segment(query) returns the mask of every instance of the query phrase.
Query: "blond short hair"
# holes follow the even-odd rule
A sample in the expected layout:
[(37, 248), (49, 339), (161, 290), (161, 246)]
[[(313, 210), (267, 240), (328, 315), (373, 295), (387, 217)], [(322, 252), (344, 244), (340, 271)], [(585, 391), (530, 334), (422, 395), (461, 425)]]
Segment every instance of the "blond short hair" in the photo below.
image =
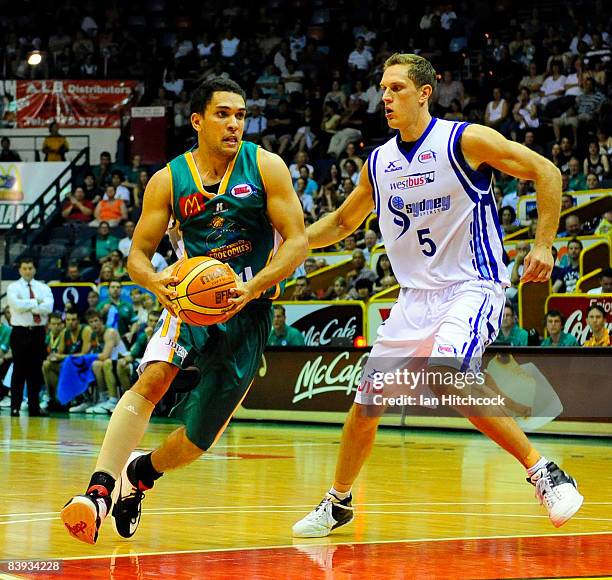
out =
[(417, 89), (427, 84), (432, 87), (432, 91), (436, 89), (437, 82), (436, 79), (436, 72), (431, 63), (426, 59), (416, 54), (404, 53), (394, 53), (384, 62), (384, 70), (393, 65), (407, 65), (407, 76), (415, 85)]

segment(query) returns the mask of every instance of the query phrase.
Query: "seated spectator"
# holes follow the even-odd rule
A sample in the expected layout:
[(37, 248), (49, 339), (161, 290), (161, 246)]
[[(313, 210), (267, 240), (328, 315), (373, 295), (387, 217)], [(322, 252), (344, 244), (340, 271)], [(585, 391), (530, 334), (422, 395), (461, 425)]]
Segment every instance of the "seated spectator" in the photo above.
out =
[(244, 138), (255, 143), (261, 143), (262, 136), (267, 129), (267, 119), (262, 113), (260, 108), (257, 104), (253, 104), (250, 109), (250, 112), (245, 121), (244, 128)]
[(576, 98), (576, 103), (575, 108), (571, 108), (560, 116), (553, 119), (553, 126), (556, 139), (559, 140), (562, 127), (570, 126), (572, 130), (574, 142), (577, 142), (579, 126), (584, 123), (590, 123), (601, 108), (606, 99), (602, 93), (596, 90), (592, 79), (588, 78), (584, 80), (584, 93)]
[(94, 220), (88, 224), (92, 227), (98, 227), (101, 223), (106, 222), (112, 227), (115, 227), (127, 219), (128, 215), (127, 208), (124, 201), (116, 198), (116, 189), (112, 184), (106, 187), (105, 199), (100, 200), (96, 206), (94, 212)]
[(78, 283), (82, 282), (80, 269), (77, 262), (70, 262), (67, 267), (64, 275), (61, 282), (68, 283)]
[[(255, 87), (259, 89), (260, 93), (267, 97), (274, 94), (275, 88), (278, 84), (280, 80), (279, 76), (274, 65), (268, 65), (264, 70), (264, 72), (259, 76), (255, 82)], [(262, 108), (265, 108), (265, 102)]]
[[(315, 180), (310, 177), (311, 174), (307, 165), (300, 165), (298, 169), (299, 173), (299, 177), (297, 178), (302, 178), (306, 181), (305, 194), (310, 196), (314, 198), (317, 193), (319, 189), (319, 185)], [(297, 186), (297, 180), (294, 180), (294, 187)]]
[(348, 108), (344, 113), (341, 118), (338, 129), (331, 138), (327, 150), (328, 154), (337, 159), (345, 149), (349, 142), (355, 142), (362, 139), (362, 130), (365, 126), (366, 120), (366, 104), (361, 101), (355, 101), (350, 103)]
[(579, 217), (579, 216), (575, 214), (570, 215), (566, 216), (564, 221), (565, 227), (564, 231), (559, 233), (557, 237), (569, 237), (573, 238), (581, 235), (585, 235), (585, 233)]
[(610, 167), (607, 154), (601, 154), (600, 151), (598, 141), (590, 141), (588, 147), (588, 154), (583, 163), (583, 173), (586, 175), (593, 172), (598, 178), (598, 180), (602, 180), (608, 176), (610, 172)]
[(600, 286), (592, 289), (588, 291), (588, 294), (592, 294), (596, 295), (603, 294), (612, 294), (612, 268), (608, 267), (602, 270), (599, 275)]
[(251, 111), (254, 105), (259, 107), (260, 111), (264, 111), (267, 103), (266, 99), (262, 93), (261, 89), (257, 85), (254, 85), (251, 93), (251, 97), (246, 99), (247, 110)]
[(484, 124), (495, 129), (508, 137), (509, 135), (510, 108), (506, 100), (502, 98), (501, 90), (498, 86), (493, 89), (493, 100), (488, 103), (485, 110)]
[(99, 295), (97, 291), (96, 290), (92, 290), (88, 293), (87, 298), (87, 305), (88, 309), (95, 309), (99, 303)]
[[(140, 172), (146, 170), (142, 163), (142, 157), (138, 154), (133, 154), (131, 160), (129, 167), (126, 167), (125, 175), (125, 179), (123, 183), (127, 188), (133, 188), (137, 185)], [(112, 171), (111, 174), (112, 177)]]
[(455, 121), (464, 121), (465, 117), (462, 111), (460, 101), (456, 99), (453, 99), (450, 104), (449, 110), (445, 113), (443, 118), (446, 120)]
[(132, 240), (133, 235), (135, 227), (135, 223), (129, 219), (123, 224), (125, 236), (119, 240), (118, 246), (118, 250), (121, 252), (123, 256), (128, 256), (131, 248)]
[(355, 235), (356, 234), (351, 234), (345, 238), (343, 242), (344, 247), (344, 251), (349, 251), (351, 252), (357, 249), (357, 239)]
[(337, 276), (334, 280), (330, 293), (328, 293), (328, 299), (333, 300), (349, 300), (348, 289), (346, 279), (341, 276)]
[(296, 130), (293, 113), (289, 109), (287, 101), (283, 99), (279, 102), (278, 109), (275, 113), (271, 113), (268, 118), (267, 128), (262, 138), (262, 146), (273, 153), (277, 144), (278, 146), (277, 153), (282, 156), (288, 148), (292, 140), (293, 135)]
[(349, 196), (355, 187), (355, 184), (351, 178), (347, 177), (342, 179), (340, 187), (338, 191), (342, 196), (342, 200)]
[(316, 259), (313, 257), (308, 257), (304, 262), (304, 271), (305, 275), (308, 275), (315, 272), (318, 268)]
[(320, 218), (322, 213), (327, 212), (332, 212), (340, 206), (341, 202), (337, 189), (332, 184), (322, 186), (315, 200), (315, 213)]
[(527, 88), (532, 94), (537, 95), (543, 83), (544, 79), (543, 75), (537, 74), (537, 64), (532, 62), (529, 66), (529, 74), (522, 77), (518, 89)]
[(99, 165), (92, 167), (92, 173), (95, 179), (96, 187), (103, 188), (111, 182), (111, 172), (114, 168), (111, 162), (111, 154), (107, 151), (105, 151), (100, 154), (99, 161)]
[(537, 105), (532, 101), (530, 91), (526, 88), (522, 88), (512, 111), (513, 116), (516, 128), (521, 131), (525, 131), (529, 129), (536, 129), (540, 126), (540, 121), (538, 117)]
[(335, 112), (340, 112), (347, 108), (347, 96), (341, 89), (339, 81), (335, 80), (332, 83), (331, 89), (325, 96), (323, 100), (324, 107), (332, 102), (334, 106), (333, 108)]
[[(125, 178), (123, 172), (116, 169), (111, 172), (111, 185), (114, 186), (116, 192), (115, 197), (117, 199), (123, 200), (128, 207), (131, 203), (131, 199), (130, 190), (126, 186), (122, 184)], [(104, 200), (109, 200), (108, 193), (106, 193), (103, 197)], [(106, 191), (108, 192), (108, 188)]]
[(600, 236), (606, 236), (610, 237), (612, 243), (612, 209), (604, 213), (600, 221), (595, 230), (594, 234)]
[(314, 223), (316, 217), (314, 209), (314, 202), (312, 196), (306, 193), (307, 182), (305, 178), (299, 177), (296, 181), (295, 191), (302, 206), (304, 214), (310, 217)]
[(511, 286), (506, 289), (506, 298), (514, 303), (517, 299), (519, 283), (524, 271), (524, 260), (531, 248), (529, 242), (523, 241), (519, 241), (515, 246), (516, 251), (514, 260), (508, 264), (507, 269), (511, 284)]
[(104, 190), (96, 185), (95, 177), (94, 177), (93, 173), (87, 173), (84, 178), (84, 182), (83, 187), (85, 194), (86, 199), (90, 201), (95, 205), (102, 197)]
[(124, 354), (126, 349), (117, 330), (111, 327), (105, 327), (99, 312), (88, 310), (85, 315), (87, 321), (92, 331), (92, 347), (91, 352), (99, 355), (92, 365), (92, 369), (95, 379), (97, 394), (97, 404), (86, 409), (86, 414), (97, 414), (108, 415), (112, 413), (118, 401), (117, 386), (118, 382), (115, 372), (114, 366), (120, 354)]
[[(59, 312), (53, 312), (49, 315), (45, 343), (47, 356), (42, 365), (42, 371), (45, 387), (44, 392), (41, 392), (41, 400), (40, 407), (44, 410), (49, 410), (49, 405), (53, 410), (57, 410), (56, 401), (56, 389), (59, 372), (58, 363), (51, 363), (50, 358), (54, 361), (56, 354), (59, 350), (63, 327), (62, 314)], [(56, 366), (53, 373), (47, 373), (50, 364)]]
[(124, 256), (120, 250), (116, 249), (111, 252), (110, 257), (110, 263), (113, 269), (113, 279), (120, 281), (129, 281), (129, 276), (125, 264), (125, 260)]
[(573, 191), (580, 191), (586, 189), (586, 176), (582, 173), (579, 160), (575, 157), (572, 157), (569, 161), (568, 165), (569, 185), (569, 189)]
[(320, 126), (321, 133), (320, 137), (322, 144), (322, 149), (325, 150), (329, 145), (332, 138), (339, 130), (342, 117), (339, 113), (339, 108), (336, 102), (332, 101), (324, 103), (324, 108)]
[(361, 250), (357, 249), (352, 252), (352, 261), (353, 269), (346, 274), (347, 283), (351, 289), (355, 287), (355, 283), (359, 280), (364, 279), (369, 280), (373, 285), (377, 278), (376, 273), (366, 266), (366, 262), (364, 252)]
[(606, 313), (602, 305), (598, 304), (594, 304), (587, 310), (587, 322), (592, 334), (590, 338), (584, 342), (584, 347), (607, 347), (612, 346), (609, 332), (606, 326)]
[(363, 166), (363, 161), (357, 154), (356, 144), (352, 142), (348, 143), (344, 152), (343, 157), (339, 164), (339, 166), (342, 177), (350, 176), (346, 170), (345, 166), (348, 161), (352, 161), (356, 166), (357, 172), (359, 172)]
[(586, 190), (592, 190), (599, 189), (601, 186), (598, 176), (594, 173), (591, 172), (587, 174), (586, 179)]
[(354, 286), (349, 292), (349, 296), (353, 299), (362, 301), (367, 302), (373, 293), (373, 283), (370, 279), (362, 278), (355, 282)]
[(544, 151), (542, 147), (536, 143), (535, 132), (531, 130), (527, 130), (524, 135), (523, 143), (522, 144), (526, 147), (534, 151), (540, 155), (544, 156)]
[(117, 359), (117, 377), (120, 385), (123, 390), (129, 390), (133, 383), (133, 375), (135, 368), (139, 363), (146, 349), (147, 344), (154, 332), (155, 327), (160, 317), (160, 313), (156, 311), (151, 311), (148, 315), (144, 325), (139, 328), (136, 335), (129, 352)]
[(531, 182), (527, 180), (523, 179), (519, 179), (517, 183), (516, 190), (506, 194), (502, 199), (502, 207), (507, 206), (511, 207), (516, 213), (519, 198), (525, 195), (529, 195), (531, 192), (530, 188)]
[(500, 223), (505, 236), (516, 231), (521, 228), (519, 221), (517, 220), (516, 213), (513, 207), (509, 206), (503, 206), (499, 212)]
[(296, 279), (294, 292), (293, 295), (293, 300), (297, 301), (301, 301), (316, 300), (316, 296), (312, 291), (310, 287), (310, 283), (309, 279), (305, 276), (298, 276)]
[(580, 276), (579, 267), (579, 257), (584, 245), (579, 240), (574, 238), (568, 242), (567, 251), (568, 265), (561, 270), (560, 274), (560, 278), (554, 281), (552, 288), (552, 293), (571, 293), (575, 291), (576, 284)]
[(374, 230), (368, 229), (364, 234), (364, 246), (363, 250), (366, 261), (369, 261), (373, 251), (375, 247), (379, 242), (377, 234)]
[(69, 150), (69, 144), (67, 138), (59, 133), (59, 124), (54, 121), (49, 126), (49, 135), (44, 139), (43, 144), (42, 151), (45, 155), (44, 161), (48, 162), (61, 161), (66, 161), (66, 154)]
[(575, 205), (575, 198), (569, 193), (562, 193), (561, 211), (569, 210), (567, 209), (572, 209)]
[(151, 258), (151, 262), (153, 267), (156, 272), (160, 272), (169, 266), (166, 260), (162, 255), (157, 252), (155, 252)]
[(75, 222), (86, 223), (90, 222), (92, 220), (94, 211), (94, 203), (87, 198), (83, 187), (77, 186), (71, 195), (69, 195), (63, 205), (62, 212), (62, 216), (66, 222), (71, 223)]
[(10, 139), (5, 136), (0, 139), (0, 162), (20, 162), (21, 158), (18, 153), (10, 149)]
[[(112, 251), (118, 248), (119, 240), (110, 233), (109, 223), (104, 221), (99, 224), (97, 234), (94, 242), (95, 246), (95, 257), (98, 262), (100, 262), (105, 258), (110, 255)], [(111, 269), (111, 277), (112, 275), (112, 267)]]
[(131, 220), (137, 221), (140, 216), (144, 194), (149, 181), (149, 173), (145, 170), (141, 170), (138, 175), (138, 179), (136, 184), (133, 189), (133, 206), (130, 211)]
[(273, 306), (273, 316), (272, 327), (267, 344), (269, 346), (305, 346), (304, 335), (297, 329), (290, 325), (286, 324), (286, 309), (281, 305), (277, 304)]
[(289, 166), (289, 170), (291, 177), (295, 182), (300, 176), (300, 166), (305, 165), (308, 169), (309, 173), (309, 177), (312, 178), (314, 173), (314, 168), (309, 162), (309, 154), (305, 151), (298, 151), (294, 157), (294, 162)]
[(562, 331), (564, 320), (562, 314), (556, 310), (549, 310), (545, 317), (546, 330), (548, 336), (542, 341), (541, 346), (570, 347), (574, 347), (579, 346), (577, 339), (571, 334)]
[(381, 286), (382, 279), (386, 277), (393, 277), (394, 273), (391, 264), (387, 254), (381, 254), (376, 264), (376, 270), (377, 278), (375, 284), (375, 290)]
[(357, 185), (359, 178), (359, 173), (358, 168), (355, 162), (351, 159), (346, 159), (344, 165), (344, 173), (343, 178), (350, 178), (354, 185)]
[(528, 332), (518, 325), (515, 311), (513, 306), (507, 303), (504, 308), (500, 331), (493, 345), (518, 346), (527, 346), (528, 342)]
[(380, 284), (377, 291), (381, 291), (389, 289), (397, 285), (398, 284), (397, 279), (392, 274), (391, 276), (387, 276), (383, 277), (380, 281)]
[(97, 310), (105, 321), (107, 327), (116, 328), (121, 336), (127, 333), (130, 329), (132, 323), (136, 321), (137, 317), (131, 304), (121, 299), (121, 293), (122, 287), (120, 282), (114, 280), (109, 283), (108, 288), (108, 298), (97, 305)]
[[(551, 74), (545, 78), (539, 91), (541, 108), (545, 109), (552, 103), (563, 96), (565, 92), (565, 86), (566, 78), (562, 73), (562, 65), (559, 61), (555, 60), (551, 62)], [(559, 138), (557, 135), (557, 141)]]
[(453, 101), (459, 102), (459, 112), (461, 112), (461, 104), (464, 98), (464, 88), (461, 81), (453, 80), (452, 73), (450, 70), (444, 70), (442, 74), (442, 80), (438, 83), (433, 95), (432, 102), (436, 107), (436, 111), (439, 116), (443, 116), (451, 110)]

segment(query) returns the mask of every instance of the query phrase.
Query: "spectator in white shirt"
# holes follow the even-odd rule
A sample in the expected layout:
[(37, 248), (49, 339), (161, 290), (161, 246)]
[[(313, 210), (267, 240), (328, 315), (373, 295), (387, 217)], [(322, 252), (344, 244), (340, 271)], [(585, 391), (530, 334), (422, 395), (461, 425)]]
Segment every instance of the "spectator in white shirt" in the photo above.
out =
[(163, 87), (167, 92), (171, 93), (176, 97), (182, 91), (184, 87), (184, 83), (183, 79), (177, 79), (175, 71), (172, 68), (171, 70), (167, 70), (163, 80)]
[(124, 223), (124, 230), (125, 236), (119, 241), (118, 246), (119, 251), (126, 257), (128, 256), (131, 248), (132, 240), (133, 235), (135, 227), (135, 222), (129, 220)]
[(43, 379), (42, 374), (42, 364), (46, 357), (45, 331), (48, 315), (52, 312), (54, 299), (51, 290), (45, 283), (35, 280), (36, 269), (32, 258), (22, 257), (19, 261), (19, 269), (20, 279), (8, 286), (7, 291), (8, 304), (10, 309), (12, 330), (10, 340), (10, 344), (13, 357), (13, 372), (11, 382), (11, 416), (19, 416), (24, 386), (27, 382), (29, 415), (36, 416), (41, 415), (39, 394)]
[(224, 37), (221, 41), (221, 56), (226, 59), (233, 59), (237, 54), (240, 42), (239, 38), (234, 36), (233, 31), (229, 28), (226, 32)]
[(216, 43), (211, 40), (208, 33), (204, 32), (201, 37), (197, 45), (197, 51), (199, 56), (203, 58), (209, 58), (213, 55), (216, 45)]
[(250, 107), (250, 115), (245, 119), (243, 135), (246, 140), (256, 143), (260, 143), (262, 135), (267, 128), (267, 119), (261, 112), (260, 108), (256, 103)]
[(553, 61), (551, 64), (551, 74), (545, 78), (540, 90), (541, 99), (539, 101), (543, 108), (565, 94), (565, 89), (566, 77), (561, 72), (561, 63), (557, 61)]
[(292, 60), (288, 60), (286, 64), (286, 69), (284, 73), (281, 73), (281, 77), (285, 87), (285, 92), (289, 95), (295, 92), (302, 93), (303, 89), (304, 76), (305, 76), (303, 71), (296, 68), (296, 63)]
[(612, 268), (609, 267), (602, 270), (599, 275), (600, 282), (600, 286), (592, 289), (588, 291), (588, 294), (612, 294)]
[(364, 37), (359, 37), (356, 42), (355, 50), (350, 53), (348, 59), (349, 68), (354, 72), (364, 74), (368, 71), (373, 59), (372, 55), (366, 47)]

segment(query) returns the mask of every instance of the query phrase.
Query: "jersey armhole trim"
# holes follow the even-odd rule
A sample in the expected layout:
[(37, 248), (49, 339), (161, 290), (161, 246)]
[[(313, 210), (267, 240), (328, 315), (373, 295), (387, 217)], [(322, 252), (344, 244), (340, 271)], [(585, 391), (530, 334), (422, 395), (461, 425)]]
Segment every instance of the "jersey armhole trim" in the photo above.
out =
[[(171, 214), (172, 222), (176, 223), (176, 218), (174, 208), (174, 187), (172, 171), (170, 163), (167, 163), (166, 166), (168, 169), (170, 177), (170, 197), (171, 195), (170, 202)], [(143, 196), (144, 198), (144, 191)]]
[(461, 147), (461, 139), (464, 131), (469, 125), (469, 123), (462, 123), (456, 131), (452, 146), (455, 158), (465, 175), (470, 185), (477, 190), (484, 194), (490, 189), (492, 173), (492, 167), (485, 165), (485, 170), (473, 169), (466, 160)]

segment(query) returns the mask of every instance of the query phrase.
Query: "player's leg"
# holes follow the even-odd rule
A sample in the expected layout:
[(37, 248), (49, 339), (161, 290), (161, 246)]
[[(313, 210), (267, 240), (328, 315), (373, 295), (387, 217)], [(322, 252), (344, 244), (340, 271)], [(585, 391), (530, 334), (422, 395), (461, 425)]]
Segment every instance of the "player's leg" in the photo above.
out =
[(73, 497), (62, 510), (61, 517), (70, 534), (77, 539), (89, 543), (95, 543), (100, 525), (110, 510), (112, 494), (115, 486), (115, 482), (120, 475), (131, 453), (141, 440), (148, 424), (155, 405), (167, 391), (179, 368), (166, 362), (154, 362), (147, 366), (134, 386), (122, 396), (118, 403), (109, 423), (96, 466), (85, 495)]
[[(194, 461), (215, 444), (222, 434), (247, 393), (258, 368), (271, 326), (270, 307), (263, 305), (250, 305), (222, 327), (209, 327), (215, 336), (211, 346), (204, 348), (205, 355), (195, 357), (195, 364), (200, 372), (195, 385), (172, 410), (171, 415), (180, 419), (185, 425), (173, 432), (159, 448), (149, 454), (133, 453), (122, 473), (112, 514), (116, 531), (123, 537), (129, 538), (135, 533), (140, 521), (141, 505), (144, 495), (165, 472), (185, 466)], [(205, 330), (191, 328), (194, 334)], [(203, 344), (196, 336), (194, 340)]]
[[(480, 431), (517, 459), (526, 470), (527, 478), (536, 488), (536, 496), (546, 507), (552, 522), (557, 528), (570, 518), (581, 506), (583, 499), (576, 489), (575, 480), (562, 471), (558, 466), (541, 455), (529, 440), (505, 406), (470, 405), (454, 407)], [(428, 371), (447, 373), (458, 373), (457, 367), (472, 369), (476, 357), (481, 357), (486, 347), (496, 336), (496, 324), (505, 303), (503, 290), (494, 286), (490, 288), (485, 287), (471, 288), (467, 284), (465, 289), (455, 293), (449, 302), (448, 312), (441, 323), (432, 352), (435, 359)], [(466, 396), (473, 390), (475, 396), (490, 397), (503, 393), (492, 377), (487, 375), (484, 385), (469, 385), (461, 376), (461, 388), (442, 385), (428, 384), (436, 395), (452, 394)], [(435, 367), (443, 360), (439, 354), (447, 351), (449, 346), (456, 354), (446, 360), (453, 360), (453, 364)]]

